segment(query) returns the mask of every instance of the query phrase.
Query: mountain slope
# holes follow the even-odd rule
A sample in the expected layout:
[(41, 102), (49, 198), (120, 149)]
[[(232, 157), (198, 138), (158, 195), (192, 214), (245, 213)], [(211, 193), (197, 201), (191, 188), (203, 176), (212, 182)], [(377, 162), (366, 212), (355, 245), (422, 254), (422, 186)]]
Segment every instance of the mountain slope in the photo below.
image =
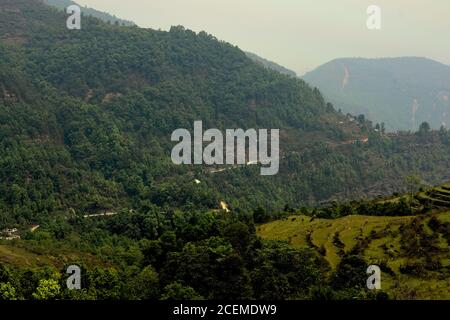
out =
[(250, 52), (245, 52), (248, 57), (256, 62), (261, 64), (267, 68), (281, 73), (287, 75), (294, 77), (298, 76), (297, 75), (296, 72), (295, 72), (280, 65), (276, 63), (263, 58), (255, 54)]
[(326, 97), (345, 113), (362, 114), (374, 122), (385, 122), (387, 130), (416, 130), (422, 122), (427, 121), (433, 128), (438, 129), (442, 125), (450, 125), (450, 67), (429, 59), (404, 57), (404, 58), (366, 59), (355, 58), (337, 59), (330, 62), (305, 75), (304, 79), (311, 84), (320, 88)]
[[(332, 199), (384, 194), (403, 189), (403, 177), (416, 170), (429, 184), (447, 179), (450, 160), (449, 132), (432, 132), (421, 135), (386, 136), (374, 131), (367, 122), (357, 122), (335, 111), (332, 105), (326, 103), (319, 91), (310, 87), (303, 81), (269, 70), (250, 60), (244, 52), (203, 32), (197, 34), (182, 27), (174, 27), (168, 32), (111, 25), (89, 17), (84, 17), (82, 30), (67, 30), (65, 26), (66, 15), (32, 0), (1, 0), (0, 5), (0, 129), (2, 157), (0, 161), (0, 213), (4, 224), (13, 221), (38, 221), (57, 215), (79, 215), (131, 208), (145, 211), (152, 206), (175, 209), (219, 209), (222, 200), (233, 210), (250, 211), (260, 206), (277, 211), (286, 205), (299, 206)], [(177, 166), (172, 164), (169, 153), (174, 145), (170, 140), (171, 133), (178, 128), (192, 128), (193, 121), (201, 119), (205, 128), (280, 128), (281, 159), (280, 174), (270, 177), (260, 177), (258, 166), (236, 167), (219, 170), (206, 166)]]
[[(127, 20), (121, 19), (113, 15), (100, 11), (91, 8), (80, 6), (82, 14), (100, 19), (106, 22), (112, 23), (116, 23), (125, 26), (133, 26), (136, 25), (132, 22)], [(46, 4), (56, 8), (59, 10), (64, 11), (71, 5), (78, 5), (75, 1), (67, 0), (41, 0)]]

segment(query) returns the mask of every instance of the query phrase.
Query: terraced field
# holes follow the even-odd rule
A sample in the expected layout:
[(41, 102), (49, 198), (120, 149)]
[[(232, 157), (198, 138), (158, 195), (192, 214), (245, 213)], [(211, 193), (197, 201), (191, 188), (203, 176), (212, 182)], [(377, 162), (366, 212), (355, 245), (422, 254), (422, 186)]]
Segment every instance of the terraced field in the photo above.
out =
[(422, 205), (426, 205), (431, 206), (437, 208), (450, 208), (450, 184), (446, 184), (439, 187), (434, 188), (430, 190), (419, 193), (416, 197)]
[[(343, 253), (348, 252), (360, 241), (369, 236), (372, 231), (378, 232), (388, 229), (396, 229), (410, 220), (414, 217), (389, 217), (357, 216), (355, 215), (333, 220), (321, 219), (315, 219), (305, 216), (293, 216), (286, 220), (281, 220), (269, 223), (258, 227), (257, 232), (263, 238), (269, 240), (284, 240), (289, 242), (296, 247), (312, 245), (317, 248), (324, 248), (325, 252), (324, 256), (330, 264), (334, 267), (338, 264)], [(342, 244), (341, 246), (337, 244), (335, 240), (339, 240)]]
[[(317, 219), (306, 216), (292, 216), (287, 219), (276, 221), (259, 226), (256, 233), (264, 239), (286, 241), (295, 247), (308, 246), (314, 248), (323, 255), (333, 268), (337, 266), (343, 255), (358, 246), (365, 258), (367, 263), (383, 266), (382, 286), (392, 297), (400, 299), (450, 299), (450, 258), (448, 233), (435, 232), (429, 228), (431, 215), (398, 217), (383, 217), (355, 215), (332, 220)], [(408, 230), (414, 225), (418, 226), (425, 234), (418, 234), (417, 238), (433, 238), (433, 261), (438, 261), (439, 269), (412, 275), (400, 269), (425, 263), (419, 252), (409, 252), (405, 245), (409, 238)], [(440, 223), (448, 223), (450, 219), (450, 212), (434, 215)], [(440, 194), (436, 192), (433, 197)]]

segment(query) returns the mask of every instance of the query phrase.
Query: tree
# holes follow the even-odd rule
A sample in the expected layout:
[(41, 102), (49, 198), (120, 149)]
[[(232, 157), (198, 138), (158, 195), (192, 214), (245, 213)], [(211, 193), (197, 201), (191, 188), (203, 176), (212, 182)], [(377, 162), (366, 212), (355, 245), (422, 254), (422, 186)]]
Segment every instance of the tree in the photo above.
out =
[(245, 223), (241, 222), (237, 222), (228, 225), (224, 228), (223, 235), (238, 252), (242, 254), (247, 251), (251, 243), (254, 239), (254, 235), (250, 232), (249, 228)]
[(357, 120), (360, 124), (364, 124), (365, 122), (365, 116), (364, 114), (360, 114), (357, 118)]
[(268, 215), (266, 211), (263, 207), (257, 207), (259, 208), (255, 209), (253, 214), (254, 218), (254, 222), (257, 223), (262, 223), (267, 221), (268, 219)]
[(164, 293), (161, 298), (163, 300), (203, 300), (203, 297), (198, 294), (192, 287), (186, 286), (178, 282), (173, 282), (175, 283), (170, 284), (164, 288)]
[(330, 113), (334, 111), (334, 105), (332, 103), (328, 103), (326, 104), (327, 110), (327, 112), (331, 112)]
[(278, 271), (270, 262), (267, 262), (259, 266), (251, 274), (253, 285), (255, 297), (256, 299), (267, 300), (279, 300), (285, 297), (289, 297), (290, 291), (289, 282), (286, 276)]
[(37, 300), (52, 300), (57, 298), (60, 296), (61, 288), (57, 280), (51, 279), (47, 279), (49, 280), (41, 280), (39, 281), (39, 285), (36, 290), (33, 294), (33, 298)]
[(424, 135), (429, 133), (431, 130), (430, 124), (428, 122), (424, 122), (420, 125), (419, 130), (419, 134), (420, 134)]
[(421, 180), (416, 174), (413, 174), (406, 177), (405, 178), (405, 182), (407, 186), (408, 190), (408, 192), (411, 198), (413, 197), (415, 192), (420, 188)]
[(146, 300), (157, 299), (159, 296), (159, 274), (155, 271), (153, 267), (149, 266), (141, 271), (132, 281), (131, 285), (131, 292), (133, 299)]
[(17, 300), (17, 297), (15, 288), (8, 282), (9, 283), (0, 283), (0, 300)]
[(89, 275), (90, 282), (89, 287), (96, 292), (97, 299), (106, 300), (118, 300), (121, 296), (121, 282), (119, 273), (114, 267), (106, 268), (96, 267)]
[(348, 288), (357, 288), (361, 289), (366, 286), (366, 282), (367, 276), (366, 271), (368, 266), (362, 257), (355, 255), (348, 255), (343, 258), (337, 267), (335, 274), (334, 273), (332, 284), (334, 288), (338, 290), (342, 290)]
[(412, 205), (414, 198), (414, 192), (415, 194), (420, 187), (421, 181), (421, 180), (417, 175), (413, 174), (406, 177), (405, 180), (408, 189), (409, 197), (409, 205), (410, 213), (412, 213)]
[(379, 123), (378, 122), (375, 126), (375, 130), (379, 132), (381, 131), (381, 127)]

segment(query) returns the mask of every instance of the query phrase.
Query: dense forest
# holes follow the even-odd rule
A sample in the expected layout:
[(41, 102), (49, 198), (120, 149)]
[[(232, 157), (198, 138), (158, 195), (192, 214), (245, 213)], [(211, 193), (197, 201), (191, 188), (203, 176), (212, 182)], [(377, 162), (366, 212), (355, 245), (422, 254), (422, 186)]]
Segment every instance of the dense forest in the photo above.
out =
[[(0, 228), (18, 228), (22, 239), (0, 243), (0, 298), (37, 299), (67, 298), (94, 299), (250, 298), (265, 299), (309, 298), (375, 298), (364, 288), (365, 262), (360, 256), (348, 256), (337, 269), (331, 269), (324, 258), (312, 248), (293, 248), (285, 243), (263, 241), (256, 234), (255, 225), (291, 211), (349, 197), (364, 198), (405, 190), (404, 177), (415, 172), (424, 183), (433, 184), (446, 180), (450, 157), (450, 131), (431, 131), (425, 123), (417, 133), (385, 134), (382, 124), (373, 124), (362, 116), (344, 115), (324, 99), (320, 92), (303, 81), (268, 69), (250, 59), (238, 48), (204, 32), (196, 33), (177, 25), (168, 32), (117, 25), (86, 16), (81, 30), (66, 30), (66, 14), (35, 0), (0, 0)], [(278, 176), (261, 177), (257, 166), (227, 168), (223, 170), (202, 166), (175, 166), (170, 159), (172, 130), (191, 127), (199, 119), (209, 128), (280, 128), (281, 166)], [(64, 291), (64, 269), (73, 262), (84, 266), (83, 291)], [(93, 217), (108, 213), (111, 217)]]
[[(219, 208), (219, 201), (225, 201), (231, 208), (249, 210), (262, 206), (270, 210), (281, 210), (287, 204), (291, 206), (311, 205), (334, 198), (383, 194), (403, 189), (403, 177), (415, 171), (429, 184), (445, 180), (449, 159), (449, 134), (445, 131), (389, 136), (373, 129), (373, 125), (362, 117), (353, 118), (339, 113), (331, 105), (326, 103), (318, 90), (310, 88), (305, 82), (269, 70), (249, 60), (244, 52), (203, 32), (197, 34), (178, 26), (167, 32), (112, 25), (90, 17), (84, 17), (82, 30), (65, 29), (65, 14), (43, 5), (38, 1), (3, 1), (0, 21), (1, 49), (0, 76), (2, 97), (0, 104), (1, 163), (0, 168), (0, 215), (2, 221), (34, 220), (38, 222), (50, 215), (95, 213), (107, 210), (136, 209), (144, 202), (175, 208)], [(279, 128), (281, 132), (281, 173), (273, 177), (260, 177), (256, 166), (240, 167), (215, 173), (209, 167), (175, 166), (170, 161), (170, 133), (177, 128), (191, 128), (194, 121), (200, 119), (209, 128)], [(194, 179), (201, 180), (201, 184), (193, 184)]]

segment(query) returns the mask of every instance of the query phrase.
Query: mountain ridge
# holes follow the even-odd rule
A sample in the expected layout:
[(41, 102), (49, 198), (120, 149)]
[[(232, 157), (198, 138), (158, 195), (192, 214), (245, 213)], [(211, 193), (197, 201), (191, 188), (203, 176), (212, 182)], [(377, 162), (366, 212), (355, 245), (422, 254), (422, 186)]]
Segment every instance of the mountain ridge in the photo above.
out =
[(422, 122), (429, 122), (433, 129), (439, 129), (441, 125), (445, 126), (449, 123), (450, 107), (449, 99), (450, 93), (450, 66), (441, 63), (427, 58), (416, 57), (374, 58), (347, 58), (335, 59), (306, 74), (303, 78), (312, 85), (320, 87), (328, 99), (345, 112), (356, 114), (365, 114), (371, 121), (380, 123), (384, 122), (389, 131), (404, 130), (416, 130)]
[(248, 57), (256, 62), (261, 64), (267, 68), (281, 73), (289, 76), (296, 77), (297, 77), (297, 73), (277, 63), (264, 58), (254, 53), (250, 52), (245, 52)]
[(66, 8), (72, 5), (76, 5), (80, 7), (82, 14), (93, 17), (98, 18), (108, 23), (117, 23), (124, 26), (135, 26), (135, 23), (131, 21), (119, 18), (114, 15), (87, 7), (88, 6), (82, 6), (74, 1), (70, 0), (42, 0), (44, 4), (48, 5), (57, 9), (64, 12)]

